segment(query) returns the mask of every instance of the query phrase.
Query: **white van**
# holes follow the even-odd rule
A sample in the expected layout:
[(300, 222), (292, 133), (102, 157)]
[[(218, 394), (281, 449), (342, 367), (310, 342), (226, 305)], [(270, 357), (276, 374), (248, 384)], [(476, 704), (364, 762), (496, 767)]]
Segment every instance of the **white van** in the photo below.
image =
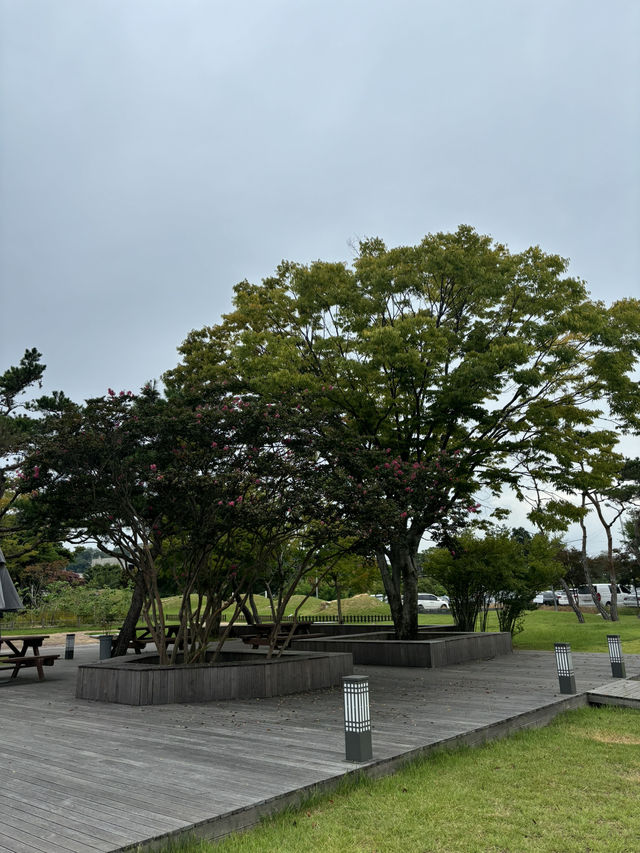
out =
[[(575, 597), (576, 596), (580, 607), (595, 607), (590, 586), (585, 584), (571, 590)], [(598, 600), (606, 607), (611, 606), (611, 598), (612, 584), (593, 584)], [(566, 593), (562, 592), (558, 600), (558, 605), (568, 605), (569, 603)], [(617, 585), (618, 599), (618, 603), (621, 603), (622, 596), (627, 592), (627, 588)]]

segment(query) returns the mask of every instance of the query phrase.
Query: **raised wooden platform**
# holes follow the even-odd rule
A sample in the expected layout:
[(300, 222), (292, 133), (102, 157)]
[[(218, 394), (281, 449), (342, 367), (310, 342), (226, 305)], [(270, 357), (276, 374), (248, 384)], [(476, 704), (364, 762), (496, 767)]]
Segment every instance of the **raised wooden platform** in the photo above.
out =
[[(256, 822), (260, 816), (299, 800), (313, 789), (330, 789), (350, 773), (387, 774), (412, 757), (433, 750), (500, 737), (517, 729), (543, 725), (564, 709), (587, 704), (587, 693), (610, 681), (609, 655), (573, 654), (579, 696), (560, 696), (553, 652), (518, 652), (491, 660), (433, 669), (356, 666), (356, 673), (369, 675), (373, 732), (373, 761), (359, 768), (345, 762), (341, 689), (334, 688), (270, 699), (140, 707), (92, 702), (74, 698), (77, 664), (98, 659), (98, 645), (77, 648), (75, 661), (59, 660), (46, 681), (40, 683), (34, 670), (26, 670), (17, 681), (5, 678), (0, 690), (2, 737), (0, 743), (4, 807), (0, 821), (0, 853), (107, 853), (119, 850), (152, 850), (157, 842), (186, 833), (215, 838)], [(625, 656), (628, 674), (640, 674), (640, 656)]]
[(640, 681), (635, 679), (624, 679), (616, 678), (592, 690), (588, 691), (587, 696), (589, 704), (600, 705), (610, 705), (640, 709)]
[(291, 650), (269, 659), (265, 650), (250, 651), (237, 645), (237, 641), (230, 641), (225, 646), (216, 664), (202, 663), (185, 666), (159, 665), (157, 653), (146, 653), (135, 656), (128, 655), (80, 665), (78, 669), (75, 698), (133, 705), (156, 705), (172, 703), (206, 702), (236, 699), (259, 699), (324, 688), (342, 684), (342, 677), (353, 674), (353, 663), (351, 654), (328, 653), (321, 650), (308, 652)]
[(366, 631), (346, 636), (329, 636), (314, 639), (302, 637), (292, 639), (291, 648), (298, 650), (334, 652), (351, 652), (355, 664), (379, 666), (436, 668), (476, 660), (483, 660), (512, 653), (512, 638), (509, 632), (480, 633), (445, 631), (424, 628), (417, 640), (397, 640), (393, 631)]

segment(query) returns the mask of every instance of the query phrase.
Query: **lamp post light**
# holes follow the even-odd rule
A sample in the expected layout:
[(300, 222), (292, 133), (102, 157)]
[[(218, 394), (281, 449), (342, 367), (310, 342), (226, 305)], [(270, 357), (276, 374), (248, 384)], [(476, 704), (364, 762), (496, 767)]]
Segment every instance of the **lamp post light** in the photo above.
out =
[(607, 637), (612, 674), (613, 678), (626, 678), (626, 669), (622, 654), (620, 635), (607, 635)]
[(367, 676), (348, 676), (343, 678), (344, 711), (345, 731), (345, 743), (346, 761), (363, 763), (372, 759), (371, 725), (369, 703), (369, 685)]
[(74, 658), (75, 633), (69, 633), (66, 635), (65, 650), (65, 659), (69, 660)]
[(566, 643), (554, 643), (557, 671), (559, 680), (560, 692), (564, 694), (576, 694), (575, 676), (573, 667), (570, 644)]

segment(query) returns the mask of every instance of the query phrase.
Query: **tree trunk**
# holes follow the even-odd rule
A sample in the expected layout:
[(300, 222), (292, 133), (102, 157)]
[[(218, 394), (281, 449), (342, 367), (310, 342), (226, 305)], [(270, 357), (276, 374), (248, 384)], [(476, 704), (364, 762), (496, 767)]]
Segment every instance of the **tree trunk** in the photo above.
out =
[(125, 655), (128, 649), (130, 640), (135, 639), (136, 628), (142, 609), (144, 601), (145, 584), (143, 576), (141, 572), (137, 572), (136, 574), (130, 607), (120, 629), (112, 655), (115, 656)]
[(250, 593), (249, 598), (249, 603), (250, 607), (253, 617), (253, 624), (258, 624), (262, 621), (259, 613), (257, 607), (253, 593)]
[(337, 608), (338, 624), (342, 625), (343, 623), (342, 611), (341, 598), (341, 594), (339, 578), (336, 575), (335, 580), (335, 586), (336, 592)]
[(590, 500), (595, 509), (599, 519), (606, 532), (607, 540), (607, 558), (609, 577), (611, 585), (611, 598), (610, 615), (611, 621), (619, 621), (617, 605), (617, 579), (615, 566), (613, 558), (613, 542), (611, 530), (613, 525), (624, 511), (624, 505), (619, 509), (614, 519), (610, 522), (606, 521), (603, 514), (601, 504), (601, 500), (596, 493), (585, 492), (586, 497)]
[(577, 617), (580, 624), (585, 622), (584, 616), (579, 606), (565, 580), (562, 577), (561, 582), (562, 586), (567, 596), (569, 603)]
[(608, 555), (609, 575), (611, 586), (611, 594), (610, 617), (612, 622), (619, 621), (617, 602), (617, 578), (615, 564), (613, 558), (613, 544), (611, 530), (611, 525), (606, 526)]
[[(237, 607), (244, 617), (247, 624), (250, 625), (255, 623), (254, 615), (249, 607), (247, 606), (246, 601), (240, 594), (238, 590), (234, 588), (233, 595)], [(255, 604), (254, 609), (255, 611)]]
[(391, 545), (388, 554), (381, 550), (377, 552), (376, 557), (389, 603), (397, 639), (409, 640), (418, 639), (418, 611), (417, 586), (418, 578), (416, 558), (417, 554), (417, 544), (414, 550), (402, 545)]
[[(600, 600), (592, 582), (587, 556), (587, 531), (583, 516), (579, 521), (582, 532), (581, 559), (585, 581), (591, 589), (594, 605), (604, 620), (608, 622), (611, 618), (610, 614)], [(586, 498), (583, 492), (582, 501), (582, 506), (585, 508)]]

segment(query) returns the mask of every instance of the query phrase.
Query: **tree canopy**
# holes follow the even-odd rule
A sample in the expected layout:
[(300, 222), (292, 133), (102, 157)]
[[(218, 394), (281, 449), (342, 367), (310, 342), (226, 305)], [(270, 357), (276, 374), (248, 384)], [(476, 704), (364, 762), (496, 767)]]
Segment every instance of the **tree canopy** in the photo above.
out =
[[(358, 521), (362, 545), (376, 556), (399, 637), (417, 635), (417, 551), (424, 536), (451, 547), (459, 530), (478, 510), (474, 497), (482, 486), (498, 495), (505, 486), (522, 498), (530, 486), (536, 495), (555, 484), (585, 449), (610, 440), (613, 429), (639, 430), (639, 389), (632, 376), (640, 345), (640, 304), (627, 299), (608, 307), (589, 298), (583, 281), (567, 276), (567, 261), (533, 246), (519, 254), (463, 225), (454, 233), (430, 234), (418, 245), (388, 249), (380, 239), (363, 240), (352, 265), (319, 261), (308, 265), (283, 261), (274, 275), (257, 285), (244, 281), (235, 287), (234, 310), (219, 324), (193, 332), (182, 345), (182, 363), (165, 377), (170, 387), (195, 390), (223, 380), (237, 393), (253, 395), (267, 404), (285, 405), (309, 415), (317, 456), (354, 487), (342, 497), (344, 516)], [(573, 511), (569, 500), (538, 508), (540, 524)], [(611, 419), (607, 430), (600, 428), (603, 411)]]

